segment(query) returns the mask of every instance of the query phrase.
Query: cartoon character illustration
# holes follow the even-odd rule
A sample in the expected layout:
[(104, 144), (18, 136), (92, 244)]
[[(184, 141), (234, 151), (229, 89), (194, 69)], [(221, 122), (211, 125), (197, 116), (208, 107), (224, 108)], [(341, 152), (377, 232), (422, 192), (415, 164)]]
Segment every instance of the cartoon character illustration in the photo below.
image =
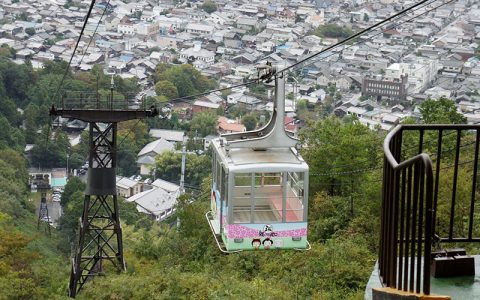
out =
[(264, 239), (263, 243), (262, 243), (264, 247), (264, 249), (268, 250), (273, 245), (273, 241), (269, 238), (265, 238), (267, 239)]
[(257, 238), (255, 238), (254, 240), (253, 238), (251, 245), (252, 243), (252, 247), (256, 250), (258, 250), (261, 244), (261, 240)]
[(273, 226), (271, 225), (265, 225), (263, 230), (265, 234), (265, 235), (270, 236), (273, 231)]
[(259, 231), (259, 235), (263, 237), (264, 236), (268, 237), (272, 237), (278, 235), (274, 232), (273, 231), (273, 226), (271, 225), (265, 225), (262, 230)]

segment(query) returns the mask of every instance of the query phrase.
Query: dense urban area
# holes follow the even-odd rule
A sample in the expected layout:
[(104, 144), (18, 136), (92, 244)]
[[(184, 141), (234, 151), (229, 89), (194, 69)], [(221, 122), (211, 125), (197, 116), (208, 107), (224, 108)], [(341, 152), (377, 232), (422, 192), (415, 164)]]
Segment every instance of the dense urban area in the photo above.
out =
[[(107, 276), (87, 282), (78, 299), (254, 299), (363, 299), (378, 253), (382, 175), (383, 139), (396, 125), (414, 123), (475, 124), (480, 122), (480, 4), (472, 0), (431, 1), (340, 46), (330, 47), (412, 5), (414, 1), (374, 0), (254, 1), (97, 0), (83, 30), (91, 0), (4, 0), (0, 2), (0, 229), (0, 299), (67, 299), (67, 290), (85, 192), (89, 153), (88, 122), (48, 115), (52, 106), (59, 108), (111, 99), (129, 109), (158, 108), (159, 116), (119, 123), (116, 180), (124, 239), (126, 271), (118, 274), (106, 266)], [(258, 67), (268, 63), (284, 67), (296, 65), (286, 72), (284, 127), (301, 141), (303, 158), (310, 165), (308, 238), (313, 248), (309, 251), (253, 251), (225, 256), (218, 251), (204, 215), (210, 206), (212, 155), (210, 141), (221, 134), (246, 132), (264, 126), (273, 114), (274, 82), (259, 81), (239, 86), (258, 77)], [(47, 205), (48, 217), (39, 218), (42, 182), (48, 180)], [(473, 171), (462, 164), (459, 183)], [(449, 198), (449, 191), (441, 189), (439, 199)], [(184, 181), (181, 181), (182, 155), (185, 160)], [(295, 64), (322, 50), (315, 58)], [(439, 215), (449, 210), (447, 206), (439, 208)], [(447, 169), (445, 182), (454, 176)]]

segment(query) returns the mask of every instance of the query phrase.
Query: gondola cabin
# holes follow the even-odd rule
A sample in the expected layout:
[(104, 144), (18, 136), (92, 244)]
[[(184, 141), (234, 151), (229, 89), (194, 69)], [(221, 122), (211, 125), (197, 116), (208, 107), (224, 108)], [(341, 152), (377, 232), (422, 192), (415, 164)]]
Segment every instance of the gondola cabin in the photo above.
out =
[(233, 252), (243, 250), (292, 249), (309, 249), (307, 237), (308, 177), (309, 167), (297, 151), (298, 141), (285, 132), (283, 124), (283, 102), (277, 100), (284, 100), (284, 78), (277, 75), (276, 82), (277, 104), (269, 125), (257, 131), (222, 136), (212, 141), (213, 153), (211, 207), (211, 211), (206, 214), (218, 245), (223, 252)]

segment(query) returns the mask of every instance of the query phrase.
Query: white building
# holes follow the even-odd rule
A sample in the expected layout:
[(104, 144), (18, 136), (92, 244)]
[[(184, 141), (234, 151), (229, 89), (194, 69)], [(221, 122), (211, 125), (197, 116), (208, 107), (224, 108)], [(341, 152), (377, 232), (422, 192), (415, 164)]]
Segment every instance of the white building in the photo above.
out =
[(138, 211), (149, 215), (157, 221), (162, 221), (176, 211), (174, 207), (180, 194), (180, 187), (172, 183), (160, 179), (156, 179), (152, 184), (153, 188), (137, 194), (125, 200), (127, 201), (135, 203)]
[(146, 145), (138, 154), (137, 164), (140, 169), (140, 175), (150, 175), (152, 168), (155, 162), (155, 157), (160, 154), (166, 151), (174, 151), (174, 144), (164, 139), (159, 139)]
[(199, 43), (195, 43), (193, 47), (183, 50), (180, 53), (180, 58), (187, 60), (199, 60), (203, 62), (207, 65), (213, 65), (215, 61), (215, 53), (211, 51), (204, 49), (201, 48), (201, 44)]
[(421, 59), (416, 58), (416, 62), (406, 63), (395, 63), (391, 65), (385, 69), (385, 79), (392, 81), (395, 79), (400, 79), (402, 75), (408, 75), (409, 89), (409, 93), (418, 93), (426, 89), (432, 81), (434, 81), (439, 68), (437, 60)]
[(198, 24), (194, 23), (189, 23), (186, 27), (186, 32), (191, 33), (189, 34), (200, 35), (209, 36), (213, 34), (214, 30), (214, 27), (209, 25)]
[(142, 188), (143, 186), (141, 182), (127, 178), (128, 177), (116, 177), (117, 196), (118, 195), (127, 198), (139, 193), (142, 192)]

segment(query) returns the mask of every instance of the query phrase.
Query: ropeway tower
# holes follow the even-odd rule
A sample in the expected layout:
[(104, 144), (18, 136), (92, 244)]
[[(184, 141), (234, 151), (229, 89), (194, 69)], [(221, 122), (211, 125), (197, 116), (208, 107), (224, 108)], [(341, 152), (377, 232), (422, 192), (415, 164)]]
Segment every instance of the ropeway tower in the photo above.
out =
[[(117, 142), (117, 126), (119, 122), (156, 116), (158, 112), (155, 107), (132, 108), (123, 97), (116, 97), (113, 92), (113, 83), (112, 81), (111, 93), (102, 100), (98, 94), (75, 94), (63, 96), (59, 107), (52, 106), (50, 116), (59, 116), (65, 118), (78, 119), (89, 123), (89, 150), (87, 180), (84, 202), (83, 211), (79, 221), (79, 235), (72, 261), (72, 266), (68, 292), (69, 297), (75, 298), (86, 282), (91, 278), (105, 274), (106, 268), (113, 267), (118, 272), (125, 271), (125, 262), (123, 252), (122, 237), (116, 188)], [(108, 261), (108, 265), (103, 264)]]

